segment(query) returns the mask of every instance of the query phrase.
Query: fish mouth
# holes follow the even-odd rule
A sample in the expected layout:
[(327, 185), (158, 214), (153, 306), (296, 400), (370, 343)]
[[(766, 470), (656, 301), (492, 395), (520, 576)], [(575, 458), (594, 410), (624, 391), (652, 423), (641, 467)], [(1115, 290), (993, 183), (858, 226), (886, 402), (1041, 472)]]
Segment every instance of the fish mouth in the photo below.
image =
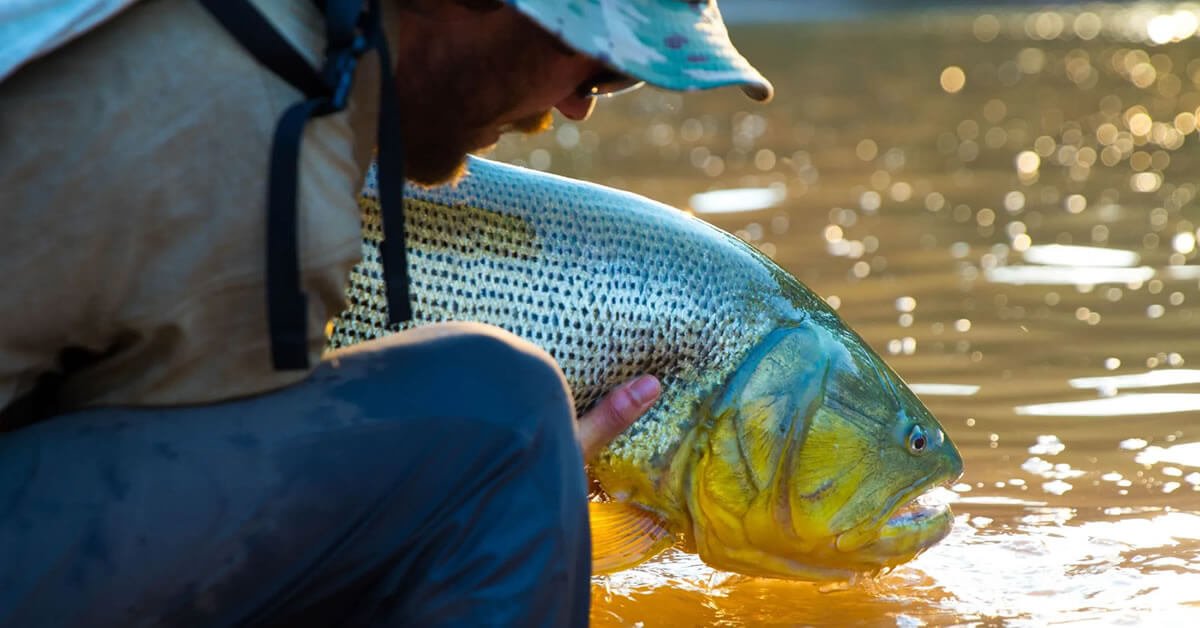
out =
[(884, 568), (907, 562), (944, 539), (950, 533), (953, 523), (953, 514), (945, 495), (948, 482), (930, 487), (895, 508), (880, 528), (875, 540), (865, 545), (857, 551), (865, 562), (874, 563)]

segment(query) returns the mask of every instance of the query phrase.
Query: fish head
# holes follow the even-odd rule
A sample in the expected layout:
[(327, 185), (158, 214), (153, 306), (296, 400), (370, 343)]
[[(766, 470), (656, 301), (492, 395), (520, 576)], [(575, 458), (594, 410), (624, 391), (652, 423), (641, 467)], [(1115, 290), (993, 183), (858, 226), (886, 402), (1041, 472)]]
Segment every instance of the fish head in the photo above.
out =
[(930, 489), (954, 481), (962, 473), (962, 457), (934, 417), (891, 369), (857, 336), (831, 314), (826, 318), (811, 318), (773, 331), (748, 353), (707, 411), (708, 436), (692, 450), (691, 482), (685, 491), (692, 525), (690, 539), (703, 559), (713, 566), (749, 574), (809, 580), (842, 579), (906, 562), (947, 536), (954, 518), (946, 504), (926, 504), (916, 499)]

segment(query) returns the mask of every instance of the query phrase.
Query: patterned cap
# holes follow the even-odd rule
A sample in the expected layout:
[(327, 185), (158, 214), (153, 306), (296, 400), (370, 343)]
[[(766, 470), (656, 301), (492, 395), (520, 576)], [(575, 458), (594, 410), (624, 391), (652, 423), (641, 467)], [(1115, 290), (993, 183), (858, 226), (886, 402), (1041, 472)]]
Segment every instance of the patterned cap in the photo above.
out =
[(753, 99), (767, 102), (773, 95), (773, 86), (734, 48), (714, 0), (505, 0), (520, 11), (575, 49), (605, 62), (627, 75), (669, 90), (698, 90), (738, 84)]

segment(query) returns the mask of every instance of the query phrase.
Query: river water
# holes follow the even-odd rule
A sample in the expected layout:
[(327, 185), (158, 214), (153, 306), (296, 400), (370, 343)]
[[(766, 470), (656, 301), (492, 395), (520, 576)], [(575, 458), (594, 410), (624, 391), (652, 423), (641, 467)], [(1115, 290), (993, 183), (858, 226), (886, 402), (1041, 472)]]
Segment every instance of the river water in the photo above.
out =
[(1107, 625), (1200, 625), (1200, 369), (1200, 262), (1197, 258), (1200, 86), (1200, 10), (1194, 5), (1087, 6), (1042, 11), (903, 14), (841, 22), (742, 25), (733, 30), (740, 47), (778, 87), (775, 102), (757, 107), (733, 89), (682, 96), (648, 89), (606, 102), (587, 125), (564, 123), (538, 138), (503, 140), (495, 157), (635, 191), (690, 211), (756, 245), (832, 303), (919, 393), (959, 445), (966, 473), (944, 496), (953, 502), (957, 526), (943, 543), (890, 574), (854, 583), (823, 585), (749, 578), (713, 571), (692, 556), (673, 552), (640, 568), (594, 581), (594, 625), (1042, 625), (1059, 622)]

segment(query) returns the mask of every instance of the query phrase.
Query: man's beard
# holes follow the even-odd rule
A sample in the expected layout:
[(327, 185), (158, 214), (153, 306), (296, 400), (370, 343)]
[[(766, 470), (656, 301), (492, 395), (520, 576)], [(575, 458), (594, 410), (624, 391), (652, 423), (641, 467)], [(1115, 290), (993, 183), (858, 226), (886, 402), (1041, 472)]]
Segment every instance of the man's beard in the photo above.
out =
[[(431, 186), (458, 182), (466, 173), (466, 159), (469, 152), (480, 152), (485, 153), (495, 146), (489, 142), (493, 129), (478, 129), (462, 127), (456, 120), (428, 118), (405, 125), (405, 174), (407, 178), (421, 185)], [(549, 110), (517, 120), (500, 128), (501, 133), (514, 131), (533, 135), (552, 128), (553, 116)], [(444, 112), (435, 112), (432, 118), (440, 117)]]

